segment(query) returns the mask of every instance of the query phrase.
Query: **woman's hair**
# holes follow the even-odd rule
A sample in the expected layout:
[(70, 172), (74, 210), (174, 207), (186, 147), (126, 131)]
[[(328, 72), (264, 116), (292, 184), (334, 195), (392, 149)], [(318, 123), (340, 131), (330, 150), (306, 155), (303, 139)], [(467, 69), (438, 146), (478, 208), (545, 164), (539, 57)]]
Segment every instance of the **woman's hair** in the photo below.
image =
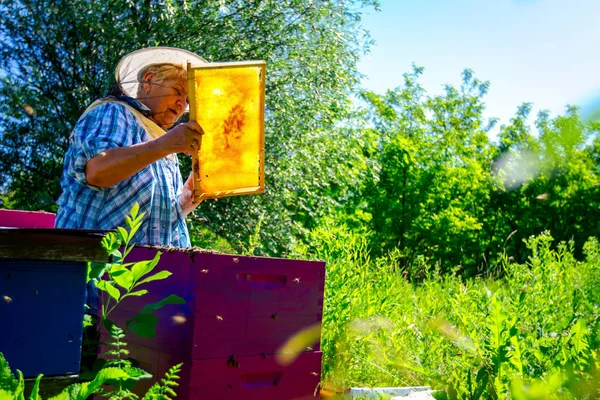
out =
[(187, 79), (187, 71), (182, 66), (168, 63), (163, 63), (161, 64), (152, 64), (145, 67), (140, 70), (137, 77), (138, 83), (137, 96), (140, 97), (144, 95), (143, 88), (143, 78), (146, 73), (151, 72), (154, 74), (152, 81), (161, 83), (168, 79), (180, 79), (184, 81)]

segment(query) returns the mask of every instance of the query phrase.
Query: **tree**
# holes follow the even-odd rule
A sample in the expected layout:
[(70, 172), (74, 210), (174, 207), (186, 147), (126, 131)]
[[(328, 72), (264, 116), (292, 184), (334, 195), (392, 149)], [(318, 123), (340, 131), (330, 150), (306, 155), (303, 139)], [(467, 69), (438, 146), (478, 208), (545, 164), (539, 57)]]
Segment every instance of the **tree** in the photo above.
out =
[(512, 237), (506, 245), (507, 253), (520, 262), (525, 262), (528, 252), (523, 240), (547, 230), (559, 241), (574, 240), (576, 254), (581, 256), (584, 243), (589, 237), (598, 235), (600, 211), (597, 205), (600, 200), (598, 159), (594, 157), (594, 144), (598, 139), (598, 130), (595, 124), (583, 125), (576, 108), (568, 106), (564, 115), (553, 118), (546, 112), (540, 112), (535, 123), (540, 137), (532, 136), (524, 123), (531, 109), (529, 105), (523, 105), (510, 125), (501, 128), (499, 154), (496, 165), (501, 181), (492, 195), (491, 204), (499, 223), (497, 227), (499, 237)]
[(490, 142), (486, 133), (496, 120), (485, 123), (482, 115), (488, 84), (475, 78), (469, 69), (464, 72), (461, 88), (447, 86), (443, 95), (428, 97), (417, 81), (424, 69), (415, 67), (411, 73), (404, 75), (404, 85), (381, 96), (370, 93), (364, 94), (379, 150), (373, 157), (375, 176), (367, 186), (365, 211), (371, 214), (372, 250), (376, 255), (397, 249), (400, 253), (400, 266), (414, 276), (423, 272), (423, 260), (438, 264), (443, 271), (457, 271), (467, 276), (494, 271), (499, 256), (504, 253), (520, 262), (525, 262), (529, 252), (523, 240), (549, 229), (558, 240), (574, 240), (576, 253), (581, 255), (582, 246), (589, 237), (597, 235), (600, 192), (598, 162), (598, 124), (582, 125), (576, 108), (568, 107), (565, 114), (552, 119), (547, 113), (540, 113), (536, 122), (539, 138), (530, 132), (528, 121), (531, 110), (531, 104), (521, 105), (509, 124), (501, 126), (497, 145)]
[(396, 248), (403, 254), (402, 267), (409, 269), (418, 256), (424, 256), (433, 262), (438, 262), (447, 270), (460, 265), (471, 274), (484, 268), (487, 256), (482, 250), (486, 248), (487, 237), (484, 225), (489, 213), (486, 209), (491, 179), (491, 155), (494, 150), (488, 139), (482, 115), (483, 105), (482, 98), (487, 91), (488, 83), (477, 80), (469, 70), (464, 71), (462, 86), (458, 89), (447, 85), (444, 95), (427, 98), (417, 79), (424, 69), (415, 67), (411, 74), (405, 74), (404, 86), (394, 90), (381, 97), (371, 93), (366, 96), (373, 110), (374, 128), (379, 131), (381, 152), (378, 159), (379, 177), (373, 182), (370, 206), (377, 249), (380, 244), (383, 252)]

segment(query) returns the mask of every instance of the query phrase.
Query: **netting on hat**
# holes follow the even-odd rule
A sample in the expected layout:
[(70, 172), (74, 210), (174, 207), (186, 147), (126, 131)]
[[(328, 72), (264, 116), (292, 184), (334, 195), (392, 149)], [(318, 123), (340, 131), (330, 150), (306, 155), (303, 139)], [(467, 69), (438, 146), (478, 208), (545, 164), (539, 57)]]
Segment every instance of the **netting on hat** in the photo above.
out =
[(211, 198), (262, 192), (264, 188), (264, 88), (265, 62), (244, 62), (242, 63), (223, 63), (191, 68), (188, 71), (190, 106), (190, 120), (196, 120), (202, 127), (205, 133), (202, 139), (201, 147), (194, 159), (195, 185), (194, 192)]

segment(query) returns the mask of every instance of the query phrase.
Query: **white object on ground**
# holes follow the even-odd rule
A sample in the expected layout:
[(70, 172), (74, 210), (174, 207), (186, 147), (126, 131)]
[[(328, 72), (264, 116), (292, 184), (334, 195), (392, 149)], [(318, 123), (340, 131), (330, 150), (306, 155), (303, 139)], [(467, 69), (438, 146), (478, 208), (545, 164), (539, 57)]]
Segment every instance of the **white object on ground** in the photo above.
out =
[(433, 390), (425, 390), (427, 391), (411, 392), (406, 395), (402, 395), (393, 397), (391, 400), (408, 400), (406, 399), (413, 400), (434, 400), (436, 399), (432, 396)]
[[(380, 395), (396, 396), (392, 399), (417, 399), (422, 400), (429, 399), (433, 399), (430, 393), (432, 392), (430, 386), (422, 386), (420, 387), (398, 387), (376, 388), (352, 388), (348, 391), (351, 399), (359, 398), (361, 399), (381, 399)], [(417, 394), (422, 395), (422, 397), (411, 397)]]

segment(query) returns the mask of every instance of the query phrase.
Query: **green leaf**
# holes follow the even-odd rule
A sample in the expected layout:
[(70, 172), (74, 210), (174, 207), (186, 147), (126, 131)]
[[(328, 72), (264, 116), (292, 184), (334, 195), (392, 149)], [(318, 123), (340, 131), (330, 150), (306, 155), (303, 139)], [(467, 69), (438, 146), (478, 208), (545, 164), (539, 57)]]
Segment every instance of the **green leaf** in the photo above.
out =
[(84, 328), (93, 326), (94, 324), (92, 320), (92, 316), (89, 314), (84, 314), (83, 322), (83, 326)]
[(140, 314), (149, 314), (159, 309), (165, 305), (170, 304), (184, 304), (186, 303), (184, 299), (178, 296), (174, 295), (169, 295), (169, 296), (158, 302), (150, 304), (144, 306), (140, 312)]
[(144, 295), (148, 293), (148, 290), (143, 289), (138, 291), (128, 293), (127, 296), (133, 296), (138, 297)]
[(580, 354), (583, 352), (588, 350), (589, 346), (587, 338), (587, 328), (584, 321), (580, 319), (571, 327), (570, 334), (570, 340), (573, 345), (576, 354)]
[(119, 226), (118, 228), (117, 226), (117, 231), (119, 236), (119, 240), (124, 243), (126, 244), (128, 243), (130, 238), (128, 233), (124, 228)]
[(4, 356), (2, 352), (0, 352), (0, 388), (11, 392), (15, 390), (18, 384), (17, 380), (12, 373), (8, 363)]
[(113, 298), (117, 301), (118, 301), (120, 297), (120, 293), (118, 289), (114, 287), (111, 283), (105, 280), (101, 280), (101, 281), (96, 282), (96, 287), (101, 290), (106, 292)]
[(509, 360), (512, 365), (514, 365), (518, 373), (523, 377), (523, 371), (522, 354), (520, 345), (519, 340), (517, 336), (511, 336), (510, 341), (513, 347), (512, 355)]
[(116, 251), (118, 250), (121, 245), (120, 241), (117, 239), (117, 235), (113, 232), (109, 232), (103, 238), (101, 242), (102, 247), (108, 252), (106, 253), (112, 254)]
[(87, 283), (92, 279), (100, 279), (103, 275), (107, 268), (110, 264), (102, 263), (90, 262), (92, 263), (88, 263), (88, 271), (86, 279), (86, 283)]
[(127, 328), (142, 337), (148, 338), (152, 338), (157, 334), (155, 329), (158, 322), (157, 316), (153, 314), (139, 314), (132, 318), (127, 321)]
[(164, 270), (144, 279), (136, 284), (136, 286), (145, 283), (158, 280), (163, 280), (167, 278), (173, 274), (169, 271)]
[(18, 400), (25, 400), (24, 394), (25, 386), (23, 375), (21, 371), (17, 369), (18, 377), (18, 381), (17, 386), (14, 393), (15, 393), (15, 399)]
[(29, 400), (41, 400), (41, 398), (39, 395), (39, 388), (40, 382), (43, 376), (43, 374), (39, 374), (36, 379), (34, 385), (31, 390), (31, 394), (30, 395)]
[(153, 270), (156, 266), (160, 260), (161, 252), (157, 252), (153, 259), (151, 260), (137, 262), (132, 266), (131, 270), (133, 274), (134, 281), (136, 282), (140, 279), (145, 275)]
[(73, 384), (64, 389), (60, 394), (48, 400), (85, 400), (99, 389), (98, 388), (109, 380), (114, 380), (118, 381), (130, 379), (129, 373), (119, 368), (109, 367), (99, 371), (93, 381), (89, 382)]
[(10, 392), (0, 388), (0, 399), (11, 400), (15, 399), (14, 395), (13, 395), (12, 391)]
[(152, 379), (153, 376), (146, 371), (140, 368), (134, 367), (126, 367), (122, 369), (128, 374), (129, 378), (130, 379), (139, 380)]
[(133, 220), (135, 220), (138, 215), (139, 211), (139, 204), (136, 202), (133, 206), (131, 210), (130, 215)]
[(131, 290), (133, 283), (133, 273), (122, 265), (115, 265), (111, 270), (111, 276), (116, 284), (127, 290)]

